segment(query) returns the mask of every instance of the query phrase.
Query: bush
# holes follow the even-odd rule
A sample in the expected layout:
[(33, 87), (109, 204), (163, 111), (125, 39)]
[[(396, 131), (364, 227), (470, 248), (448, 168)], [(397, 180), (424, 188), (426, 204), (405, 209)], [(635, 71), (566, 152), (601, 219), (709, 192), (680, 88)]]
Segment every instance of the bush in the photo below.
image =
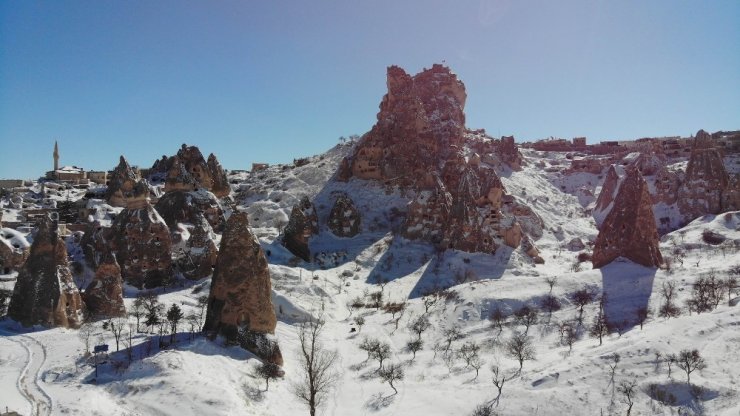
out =
[(725, 241), (726, 237), (722, 235), (711, 230), (705, 229), (702, 234), (702, 239), (705, 243), (713, 245), (718, 245)]

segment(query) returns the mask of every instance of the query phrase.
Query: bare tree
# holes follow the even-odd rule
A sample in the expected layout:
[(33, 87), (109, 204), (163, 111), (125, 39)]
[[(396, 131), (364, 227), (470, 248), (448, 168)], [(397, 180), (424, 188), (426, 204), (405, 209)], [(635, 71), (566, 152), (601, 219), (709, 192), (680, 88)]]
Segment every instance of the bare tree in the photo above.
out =
[(379, 370), (382, 370), (384, 361), (391, 357), (391, 352), (390, 345), (387, 343), (380, 342), (371, 354), (372, 357), (376, 359), (379, 363)]
[(492, 381), (494, 385), (497, 389), (497, 395), (494, 401), (497, 407), (498, 406), (502, 393), (503, 388), (506, 382), (510, 380), (510, 378), (507, 378), (501, 369), (496, 365), (491, 365), (492, 377)]
[(635, 311), (637, 321), (640, 325), (640, 329), (642, 330), (644, 324), (651, 315), (652, 314), (652, 310), (647, 306), (642, 306)]
[(538, 312), (537, 308), (529, 305), (524, 305), (518, 310), (514, 314), (515, 320), (517, 324), (525, 326), (524, 335), (527, 335), (530, 326), (537, 323), (538, 317)]
[(588, 333), (593, 337), (599, 339), (599, 345), (603, 345), (603, 336), (608, 335), (610, 330), (610, 325), (607, 319), (606, 315), (602, 309), (599, 309), (598, 314), (594, 317), (594, 321)]
[(703, 357), (701, 357), (697, 349), (692, 350), (683, 350), (677, 355), (676, 360), (676, 365), (684, 371), (687, 375), (687, 384), (691, 385), (690, 380), (690, 374), (696, 370), (701, 370), (706, 368), (706, 363)]
[(453, 342), (462, 338), (462, 333), (460, 329), (457, 325), (450, 326), (452, 327), (446, 328), (443, 332), (443, 337), (446, 343), (444, 350), (447, 354), (450, 350)]
[(499, 334), (503, 331), (503, 326), (508, 318), (508, 316), (501, 308), (497, 307), (492, 310), (489, 316), (489, 319), (494, 326), (498, 329)]
[(668, 377), (671, 378), (672, 376), (672, 365), (677, 363), (678, 357), (676, 354), (668, 354), (667, 353), (665, 362), (666, 362), (668, 370)]
[(104, 328), (110, 331), (114, 336), (116, 343), (116, 351), (119, 351), (119, 344), (121, 339), (122, 333), (127, 324), (127, 320), (121, 317), (115, 317), (117, 318), (112, 318), (104, 322)]
[(398, 391), (393, 383), (397, 381), (403, 380), (405, 375), (402, 365), (396, 363), (392, 363), (383, 368), (380, 369), (379, 372), (380, 377), (385, 381), (389, 383), (390, 387), (394, 390), (394, 395), (398, 393)]
[(282, 369), (276, 364), (267, 361), (263, 361), (265, 362), (260, 363), (256, 369), (256, 374), (260, 377), (264, 379), (266, 383), (265, 391), (269, 390), (269, 380), (275, 380), (281, 377), (283, 373)]
[(409, 351), (413, 354), (411, 362), (415, 359), (415, 356), (418, 351), (422, 350), (423, 346), (423, 342), (421, 339), (417, 339), (413, 340), (413, 339), (407, 342), (406, 346)]
[(411, 321), (409, 325), (409, 330), (417, 334), (417, 338), (420, 339), (423, 332), (424, 332), (432, 326), (429, 320), (425, 315), (421, 315), (416, 319)]
[(425, 309), (425, 313), (428, 314), (432, 308), (436, 305), (439, 299), (439, 295), (435, 292), (423, 296), (422, 301)]
[(90, 340), (94, 334), (96, 330), (94, 323), (90, 322), (84, 322), (80, 327), (78, 333), (79, 338), (81, 339), (85, 346), (85, 350), (86, 354), (90, 354)]
[(379, 347), (380, 343), (377, 339), (368, 338), (364, 338), (362, 342), (360, 343), (359, 348), (367, 353), (367, 357), (365, 361), (367, 361), (371, 359), (375, 350)]
[(354, 320), (355, 323), (358, 327), (358, 332), (361, 332), (361, 329), (362, 327), (365, 323), (366, 322), (364, 317), (360, 316), (356, 316)]
[(635, 380), (625, 380), (620, 383), (617, 389), (623, 396), (622, 401), (628, 406), (626, 415), (629, 416), (631, 415), (631, 410), (633, 406), (634, 402), (634, 398), (637, 392), (636, 390), (637, 384)]
[(659, 312), (659, 316), (668, 318), (672, 317), (676, 317), (680, 315), (680, 309), (674, 304), (674, 300), (677, 291), (675, 281), (667, 281), (662, 283), (661, 290), (661, 294), (664, 300), (664, 304), (660, 307)]
[(549, 287), (549, 294), (552, 294), (553, 287), (557, 284), (557, 277), (547, 277), (545, 280), (546, 283)]
[(321, 406), (337, 381), (338, 377), (334, 370), (337, 359), (337, 353), (324, 348), (321, 341), (321, 334), (324, 327), (324, 321), (320, 319), (313, 319), (300, 324), (299, 337), (300, 346), (297, 359), (299, 368), (301, 372), (301, 380), (293, 386), (293, 392), (298, 399), (307, 405), (311, 416), (316, 416), (316, 409)]
[(596, 296), (593, 291), (586, 287), (572, 293), (568, 296), (569, 300), (578, 308), (579, 313), (578, 317), (578, 321), (579, 325), (583, 325), (583, 314), (585, 306), (591, 303), (595, 300)]
[(557, 311), (561, 309), (561, 304), (559, 300), (554, 296), (548, 293), (542, 300), (540, 304), (541, 309), (548, 313), (548, 323), (550, 322), (552, 313)]
[(535, 359), (535, 351), (533, 347), (531, 338), (521, 333), (515, 333), (505, 346), (505, 350), (508, 355), (518, 361), (520, 366), (519, 369), (519, 373), (522, 370), (524, 361), (532, 359)]
[(608, 365), (610, 369), (610, 381), (609, 385), (614, 383), (615, 374), (617, 366), (621, 359), (620, 355), (617, 353), (615, 353), (610, 356), (609, 355), (610, 362), (608, 362)]
[(568, 325), (565, 330), (564, 342), (569, 348), (568, 353), (570, 354), (572, 351), (573, 344), (578, 340), (579, 336), (577, 328), (573, 325)]
[(133, 303), (132, 308), (130, 308), (129, 315), (136, 319), (136, 333), (140, 332), (140, 320), (146, 316), (145, 301), (143, 294), (139, 293), (135, 299)]

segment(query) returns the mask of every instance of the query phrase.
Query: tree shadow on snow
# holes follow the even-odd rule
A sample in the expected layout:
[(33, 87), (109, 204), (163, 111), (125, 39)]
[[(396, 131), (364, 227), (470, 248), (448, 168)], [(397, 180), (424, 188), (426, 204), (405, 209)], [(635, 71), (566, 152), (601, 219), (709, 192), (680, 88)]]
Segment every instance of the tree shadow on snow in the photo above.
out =
[(602, 291), (607, 295), (606, 316), (611, 323), (622, 326), (622, 331), (628, 331), (638, 324), (636, 314), (639, 309), (648, 307), (650, 297), (652, 293), (654, 280), (657, 269), (645, 267), (624, 259), (620, 258), (601, 268), (602, 282)]
[(369, 410), (374, 411), (379, 411), (391, 405), (395, 399), (396, 395), (385, 396), (381, 393), (377, 393), (370, 398), (365, 404), (364, 407)]

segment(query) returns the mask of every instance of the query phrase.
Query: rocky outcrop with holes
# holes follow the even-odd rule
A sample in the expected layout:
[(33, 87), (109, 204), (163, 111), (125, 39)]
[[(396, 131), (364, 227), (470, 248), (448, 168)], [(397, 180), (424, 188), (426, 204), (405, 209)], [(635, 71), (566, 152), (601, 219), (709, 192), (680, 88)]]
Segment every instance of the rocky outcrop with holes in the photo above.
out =
[(149, 193), (149, 189), (145, 182), (142, 181), (130, 166), (124, 157), (120, 155), (119, 164), (113, 171), (108, 182), (108, 187), (105, 194), (105, 199), (111, 206), (118, 207), (141, 207), (141, 201), (147, 197)]
[(152, 170), (161, 171), (166, 169), (165, 192), (178, 191), (196, 191), (202, 189), (212, 192), (219, 197), (229, 196), (230, 190), (225, 173), (215, 156), (211, 154), (207, 163), (198, 147), (183, 145), (175, 156), (155, 162)]
[(95, 273), (95, 277), (82, 294), (82, 298), (87, 306), (89, 313), (94, 317), (100, 318), (123, 317), (127, 316), (123, 298), (121, 269), (116, 260), (115, 255), (107, 250), (103, 255), (99, 265)]
[(200, 189), (196, 191), (186, 191), (178, 190), (168, 192), (158, 200), (155, 207), (170, 228), (174, 230), (178, 223), (195, 224), (199, 221), (200, 216), (205, 217), (211, 227), (218, 232), (222, 232), (225, 222), (224, 213), (221, 204), (216, 196), (205, 189)]
[(25, 326), (42, 325), (50, 327), (60, 326), (70, 328), (78, 328), (82, 323), (87, 313), (78, 289), (73, 280), (68, 261), (65, 243), (58, 235), (57, 222), (45, 217), (38, 223), (38, 229), (27, 260), (19, 272), (8, 310), (8, 316)]
[(282, 365), (283, 360), (274, 335), (277, 320), (271, 300), (271, 283), (267, 260), (259, 243), (249, 229), (247, 213), (236, 212), (228, 219), (222, 239), (209, 293), (204, 331), (212, 338), (218, 335), (223, 336), (228, 342), (237, 343), (266, 360)]
[(211, 275), (216, 264), (218, 253), (218, 249), (215, 242), (215, 236), (213, 230), (207, 220), (202, 215), (193, 225), (183, 252), (179, 261), (180, 269), (185, 277), (192, 280), (195, 280), (207, 277)]
[(361, 217), (360, 213), (355, 206), (351, 198), (345, 194), (338, 195), (330, 212), (327, 223), (328, 227), (334, 235), (341, 237), (352, 237), (358, 234), (361, 230)]
[(292, 253), (296, 256), (306, 261), (311, 261), (311, 255), (308, 243), (311, 236), (318, 234), (318, 219), (315, 208), (308, 197), (303, 197), (298, 204), (293, 207), (288, 223), (285, 228), (282, 239), (283, 245)]
[(592, 259), (594, 268), (600, 268), (610, 263), (619, 257), (623, 257), (642, 265), (650, 267), (658, 267), (664, 262), (659, 248), (659, 237), (652, 207), (652, 201), (647, 184), (638, 170), (633, 167), (627, 169), (627, 173), (620, 186), (612, 208), (601, 226), (594, 247)]

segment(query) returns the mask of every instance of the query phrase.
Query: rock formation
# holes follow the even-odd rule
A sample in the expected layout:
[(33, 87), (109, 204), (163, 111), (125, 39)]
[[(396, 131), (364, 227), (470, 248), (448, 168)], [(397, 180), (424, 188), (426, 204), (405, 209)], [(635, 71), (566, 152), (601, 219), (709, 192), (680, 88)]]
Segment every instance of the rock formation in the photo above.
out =
[(145, 182), (141, 181), (123, 156), (120, 156), (119, 163), (110, 176), (105, 196), (106, 201), (112, 206), (119, 207), (128, 207), (131, 202), (132, 207), (141, 206), (141, 201), (148, 197), (149, 189)]
[(303, 197), (299, 203), (293, 207), (287, 226), (285, 228), (282, 240), (283, 244), (290, 252), (306, 261), (311, 261), (310, 250), (308, 244), (309, 238), (313, 235), (318, 234), (318, 219), (315, 208), (308, 197)]
[(193, 226), (190, 232), (190, 236), (186, 244), (180, 268), (186, 278), (194, 280), (200, 279), (211, 275), (216, 264), (218, 253), (218, 249), (214, 241), (213, 231), (207, 220), (201, 215), (199, 219)]
[(155, 207), (170, 228), (174, 229), (178, 223), (196, 224), (199, 220), (200, 215), (204, 216), (212, 228), (217, 231), (221, 232), (225, 223), (224, 213), (221, 204), (215, 195), (205, 189), (200, 189), (196, 191), (186, 191), (178, 190), (168, 192), (158, 200)]
[(619, 186), (620, 179), (613, 164), (611, 165), (608, 170), (594, 208), (593, 213), (597, 226), (601, 226), (605, 218), (608, 214), (616, 197)]
[(166, 169), (165, 192), (178, 191), (195, 191), (202, 189), (212, 192), (219, 197), (227, 196), (230, 192), (225, 173), (218, 162), (215, 156), (211, 154), (207, 163), (198, 147), (183, 145), (174, 157), (155, 162), (153, 169), (159, 171)]
[(332, 208), (327, 222), (328, 227), (334, 235), (341, 237), (352, 237), (358, 234), (361, 230), (361, 217), (351, 198), (345, 194), (340, 194), (337, 198)]
[(20, 233), (10, 228), (0, 228), (0, 274), (7, 274), (13, 271), (19, 270), (27, 259), (30, 253), (30, 245), (24, 236)]
[(701, 129), (696, 135), (694, 146), (691, 153), (684, 180), (679, 189), (677, 199), (679, 209), (686, 223), (702, 215), (719, 213), (723, 211), (723, 193), (729, 189), (730, 181), (729, 175), (725, 169), (721, 154), (713, 147), (710, 135)]
[(653, 201), (655, 204), (659, 203), (663, 203), (667, 205), (671, 205), (677, 202), (678, 195), (680, 186), (683, 180), (683, 175), (681, 171), (671, 170), (666, 167), (662, 167), (656, 174), (654, 183), (655, 185), (655, 192), (653, 195)]
[(209, 293), (207, 314), (204, 329), (212, 338), (218, 335), (223, 335), (228, 342), (237, 343), (265, 359), (282, 366), (282, 357), (273, 336), (277, 321), (271, 300), (271, 283), (267, 261), (264, 253), (258, 242), (249, 230), (247, 213), (235, 212), (229, 218), (223, 235)]
[(122, 283), (121, 270), (114, 255), (110, 251), (106, 251), (101, 260), (100, 264), (97, 269), (93, 280), (82, 294), (82, 297), (87, 307), (89, 312), (92, 316), (101, 318), (122, 317), (127, 316), (122, 294)]
[(620, 256), (642, 265), (650, 267), (659, 267), (663, 262), (659, 246), (659, 238), (652, 208), (652, 202), (647, 183), (636, 168), (628, 168), (627, 173), (620, 186), (612, 209), (606, 217), (600, 229), (594, 248), (592, 259), (594, 268), (599, 268), (611, 262)]
[(73, 281), (67, 258), (67, 252), (64, 241), (58, 236), (57, 222), (45, 217), (38, 223), (38, 230), (33, 242), (28, 259), (20, 270), (12, 295), (7, 315), (25, 326), (30, 326), (39, 324), (52, 327), (57, 326), (75, 328), (81, 325), (85, 316), (85, 307), (77, 287)]

